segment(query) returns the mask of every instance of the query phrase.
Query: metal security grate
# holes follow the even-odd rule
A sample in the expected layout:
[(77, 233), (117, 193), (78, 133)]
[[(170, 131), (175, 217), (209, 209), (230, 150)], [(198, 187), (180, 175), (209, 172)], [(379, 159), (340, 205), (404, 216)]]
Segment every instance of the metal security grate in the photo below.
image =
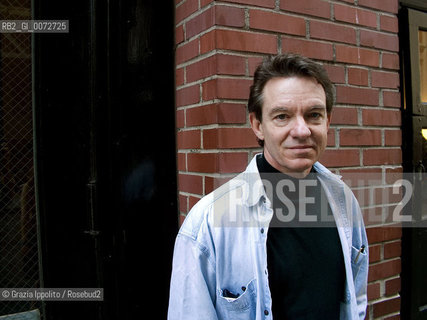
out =
[[(0, 288), (32, 288), (40, 286), (38, 245), (34, 180), (33, 149), (33, 128), (32, 105), (31, 34), (0, 33)], [(0, 20), (31, 20), (31, 1), (25, 0), (3, 0), (0, 6)], [(13, 301), (0, 301), (0, 316), (41, 308), (38, 302)]]

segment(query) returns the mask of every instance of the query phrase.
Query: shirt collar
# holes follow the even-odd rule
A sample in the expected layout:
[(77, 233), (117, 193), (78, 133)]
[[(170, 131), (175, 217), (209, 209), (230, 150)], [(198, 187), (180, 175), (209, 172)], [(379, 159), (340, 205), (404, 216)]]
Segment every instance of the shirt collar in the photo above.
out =
[[(243, 188), (244, 188), (243, 192), (246, 196), (244, 202), (248, 207), (256, 205), (262, 199), (267, 199), (267, 198), (261, 179), (257, 164), (256, 158), (262, 155), (262, 153), (257, 153), (253, 158), (248, 165), (245, 171), (239, 177), (245, 181)], [(313, 165), (314, 169), (320, 177), (326, 180), (340, 180), (342, 176), (335, 175), (328, 169), (318, 162)]]
[(255, 205), (259, 202), (262, 197), (266, 198), (266, 196), (258, 169), (256, 160), (257, 156), (261, 155), (261, 153), (255, 155), (248, 165), (245, 171), (241, 174), (241, 178), (245, 181), (244, 187), (244, 194), (246, 194), (245, 200), (245, 204), (250, 207)]

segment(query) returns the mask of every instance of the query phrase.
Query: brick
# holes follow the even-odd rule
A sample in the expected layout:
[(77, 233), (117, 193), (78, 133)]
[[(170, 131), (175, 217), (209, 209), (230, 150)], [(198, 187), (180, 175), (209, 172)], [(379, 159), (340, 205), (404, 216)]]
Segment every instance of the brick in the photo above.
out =
[(217, 172), (218, 167), (217, 166), (217, 161), (218, 153), (188, 153), (187, 156), (187, 166), (189, 172), (193, 172), (212, 173)]
[(219, 55), (216, 55), (216, 64), (217, 74), (220, 75), (245, 75), (246, 71), (246, 62), (244, 58), (239, 56), (221, 54), (217, 54)]
[(371, 265), (369, 269), (368, 282), (370, 282), (374, 281), (391, 277), (397, 275), (401, 272), (401, 260), (399, 259), (394, 259), (396, 260), (392, 260), (384, 262), (383, 262), (373, 265)]
[(219, 54), (219, 55), (210, 56), (205, 59), (196, 62), (186, 67), (186, 77), (187, 83), (189, 83), (208, 77), (215, 75), (245, 75), (246, 70), (246, 66), (244, 58), (236, 56)]
[(217, 45), (216, 40), (216, 34), (217, 30), (212, 30), (207, 33), (202, 35), (200, 38), (200, 53), (203, 54), (210, 52), (215, 50)]
[(381, 130), (351, 129), (340, 129), (340, 146), (368, 146), (381, 145)]
[(176, 115), (176, 124), (177, 128), (181, 128), (185, 127), (185, 111), (183, 110), (177, 110)]
[(362, 10), (357, 8), (339, 4), (334, 4), (334, 15), (336, 20), (358, 25), (374, 28), (378, 27), (377, 26), (377, 17), (376, 13), (365, 10)]
[(385, 145), (388, 146), (401, 146), (402, 144), (402, 131), (400, 130), (385, 130), (384, 134), (385, 138)]
[(353, 68), (348, 68), (348, 83), (353, 85), (368, 86), (369, 82), (369, 73), (367, 69)]
[(358, 64), (363, 65), (377, 67), (375, 66), (379, 66), (379, 53), (376, 51), (360, 48), (357, 50), (358, 58)]
[(224, 103), (220, 103), (214, 104), (192, 108), (186, 110), (186, 116), (187, 126), (195, 126), (211, 124), (223, 124), (242, 123), (246, 123), (246, 106), (242, 104)]
[(248, 153), (244, 152), (239, 152), (237, 153), (219, 153), (218, 162), (218, 172), (221, 173), (239, 173), (245, 170), (246, 167), (248, 162)]
[(282, 37), (282, 52), (287, 52), (298, 53), (310, 58), (314, 59), (325, 60), (333, 60), (333, 48), (331, 43), (326, 43), (310, 40), (306, 40), (298, 39), (294, 38)]
[(263, 59), (262, 57), (248, 57), (248, 70), (249, 76), (253, 76), (256, 69), (261, 63)]
[(342, 66), (338, 66), (334, 65), (324, 64), (323, 66), (327, 72), (328, 75), (330, 79), (333, 83), (345, 83), (345, 68)]
[(380, 126), (401, 126), (401, 112), (398, 110), (389, 110), (367, 109), (362, 109), (362, 121), (363, 125)]
[(306, 24), (303, 18), (296, 17), (283, 14), (272, 12), (257, 10), (249, 10), (249, 25), (251, 29), (257, 29), (278, 32), (288, 34), (304, 36), (306, 35)]
[(275, 0), (223, 0), (226, 2), (242, 4), (268, 8), (274, 8), (275, 6)]
[[(363, 219), (366, 227), (371, 227), (369, 226), (383, 224), (384, 222), (383, 213), (383, 209), (381, 206), (373, 207), (366, 207), (370, 205), (368, 202), (368, 197), (365, 196), (361, 198), (366, 202), (362, 202), (361, 205), (366, 206), (362, 210)], [(358, 199), (360, 202), (359, 198)]]
[(246, 148), (257, 147), (258, 145), (256, 138), (251, 128), (220, 128), (218, 129), (209, 129), (203, 130), (203, 146), (205, 149), (232, 148)]
[(213, 8), (215, 8), (215, 24), (218, 25), (232, 27), (245, 27), (245, 14), (244, 9), (228, 6), (217, 5)]
[(217, 119), (217, 109), (216, 104), (211, 104), (209, 105), (203, 106), (199, 106), (192, 108), (187, 109), (186, 112), (186, 122), (188, 127), (203, 125), (216, 123)]
[(209, 29), (211, 27), (215, 24), (215, 17), (214, 8), (212, 7), (200, 13), (196, 16), (190, 20), (185, 23), (186, 27), (186, 38), (189, 39), (200, 33), (205, 30)]
[(346, 46), (336, 44), (336, 58), (337, 62), (342, 62), (346, 63), (357, 64), (375, 67), (379, 67), (379, 53), (378, 51), (361, 48), (355, 47)]
[(363, 105), (378, 106), (379, 102), (379, 91), (376, 89), (361, 88), (340, 86), (336, 86), (336, 102), (339, 103), (350, 104)]
[(384, 259), (388, 259), (398, 257), (402, 256), (401, 255), (401, 251), (402, 247), (401, 244), (401, 240), (393, 242), (384, 244)]
[(396, 165), (402, 163), (402, 153), (401, 149), (368, 149), (363, 151), (363, 165), (369, 166), (370, 165)]
[(388, 300), (383, 301), (373, 304), (373, 314), (375, 318), (400, 311), (400, 297), (396, 297), (396, 298)]
[(201, 199), (201, 197), (189, 196), (188, 203), (188, 204), (189, 209), (187, 210), (191, 210), (194, 205)]
[(182, 86), (184, 83), (184, 68), (177, 68), (175, 71), (175, 82), (177, 87)]
[(201, 9), (205, 7), (211, 3), (215, 1), (213, 0), (200, 0), (200, 7)]
[(331, 124), (335, 125), (339, 124), (350, 125), (357, 125), (358, 123), (358, 117), (357, 110), (354, 108), (350, 108), (334, 107), (332, 111), (332, 113)]
[(248, 156), (246, 152), (232, 153), (191, 153), (187, 155), (188, 165), (188, 170), (192, 172), (215, 173), (229, 173), (240, 172), (244, 170), (247, 164), (247, 160)]
[(397, 35), (393, 35), (367, 30), (360, 30), (360, 42), (362, 46), (372, 47), (374, 48), (387, 50), (397, 52), (399, 51), (399, 41)]
[(175, 32), (175, 43), (178, 44), (184, 41), (184, 32), (183, 25), (179, 25), (181, 26), (176, 27)]
[(177, 134), (177, 148), (181, 150), (182, 149), (196, 149), (200, 148), (201, 142), (201, 134), (200, 130), (189, 130), (187, 131), (179, 131)]
[(195, 39), (191, 41), (178, 46), (176, 52), (176, 56), (175, 60), (177, 65), (181, 64), (192, 59), (198, 55), (199, 53), (199, 39)]
[(386, 281), (385, 286), (385, 295), (387, 296), (391, 296), (399, 293), (401, 289), (401, 278), (397, 278), (393, 279)]
[(399, 70), (400, 68), (399, 55), (395, 53), (388, 53), (384, 52), (382, 56), (382, 68), (384, 69), (388, 69)]
[(375, 227), (367, 228), (367, 230), (366, 230), (369, 242), (370, 245), (377, 243), (399, 239), (401, 239), (402, 235), (402, 229), (400, 225), (395, 225), (391, 226), (387, 226)]
[(393, 13), (397, 13), (398, 11), (398, 0), (359, 0), (358, 2), (359, 6), (362, 6), (377, 9), (380, 11), (388, 12)]
[[(357, 189), (353, 190), (353, 192), (361, 207), (371, 206), (371, 198), (369, 192), (369, 188), (365, 189)], [(366, 225), (367, 225), (372, 222), (371, 221), (371, 217), (369, 216), (369, 212), (363, 211), (367, 209), (362, 209), (363, 217)]]
[(321, 163), (328, 167), (339, 167), (356, 166), (360, 166), (359, 153), (359, 149), (326, 149), (326, 150), (320, 159)]
[(204, 101), (207, 101), (215, 99), (240, 99), (244, 100), (248, 99), (249, 95), (249, 90), (252, 80), (242, 79), (229, 79), (220, 78), (207, 81), (202, 84), (202, 97)]
[(215, 56), (211, 56), (207, 58), (196, 62), (186, 67), (186, 79), (187, 83), (195, 82), (196, 81), (216, 74), (216, 58)]
[(335, 130), (333, 129), (329, 129), (327, 135), (327, 146), (330, 147), (334, 147), (336, 145), (335, 138)]
[(363, 26), (374, 28), (378, 27), (377, 26), (377, 17), (376, 13), (360, 9), (357, 9), (356, 14), (357, 14), (356, 19), (357, 24)]
[(222, 124), (242, 124), (246, 122), (246, 105), (242, 104), (222, 103), (217, 105), (218, 112), (217, 113), (217, 122), (215, 123)]
[(186, 0), (176, 7), (175, 14), (175, 23), (177, 24), (198, 10), (198, 0)]
[(391, 107), (400, 108), (401, 104), (401, 99), (400, 92), (390, 91), (383, 91), (383, 105), (386, 107)]
[(401, 167), (397, 168), (390, 168), (386, 169), (386, 171), (385, 180), (387, 184), (393, 184), (398, 180), (403, 178), (403, 168)]
[(257, 33), (253, 32), (245, 32), (230, 30), (214, 30), (202, 36), (200, 42), (201, 53), (205, 53), (215, 49), (233, 50), (247, 52), (270, 53), (270, 54), (277, 53), (277, 39), (275, 35)]
[(377, 299), (381, 297), (380, 288), (380, 284), (378, 283), (371, 283), (373, 284), (368, 284), (367, 291), (368, 301), (371, 301)]
[(341, 169), (340, 172), (346, 184), (352, 187), (372, 186), (373, 181), (377, 181), (382, 182), (382, 168), (355, 168), (353, 169)]
[(398, 32), (398, 20), (396, 16), (391, 16), (381, 15), (380, 18), (380, 29), (386, 31), (388, 31), (396, 33)]
[(301, 13), (307, 15), (315, 16), (330, 19), (330, 6), (328, 2), (320, 0), (301, 0), (297, 1), (293, 0), (280, 0), (280, 9), (286, 11)]
[(310, 36), (311, 38), (327, 40), (347, 43), (352, 44), (356, 44), (356, 32), (354, 28), (348, 27), (342, 25), (312, 20), (314, 21), (310, 21)]
[(372, 263), (377, 262), (381, 260), (381, 251), (382, 245), (371, 245), (373, 246), (369, 246), (369, 263)]
[(395, 192), (394, 188), (381, 187), (379, 188), (375, 188), (373, 195), (374, 198), (372, 199), (373, 204), (385, 204), (398, 203), (402, 200), (403, 196), (403, 188), (398, 188), (398, 193), (395, 193)]
[(179, 174), (178, 177), (178, 182), (179, 190), (183, 192), (187, 192), (197, 194), (202, 194), (203, 192), (203, 179), (201, 176), (185, 174)]
[(195, 85), (176, 90), (176, 106), (180, 107), (181, 106), (193, 104), (198, 103), (200, 100), (200, 85), (196, 84), (198, 85)]
[(180, 194), (178, 197), (179, 207), (180, 212), (185, 213), (189, 212), (188, 211), (188, 197)]
[[(383, 203), (385, 203), (392, 204), (401, 202), (404, 196), (406, 190), (405, 187), (401, 186), (396, 188), (396, 186), (392, 186), (394, 187), (383, 187), (382, 190), (382, 194), (381, 195), (379, 191), (378, 194), (378, 198), (382, 198)], [(377, 189), (377, 190), (381, 190), (382, 189)]]
[(398, 203), (402, 200), (403, 196), (403, 188), (398, 188), (397, 192), (397, 194), (395, 189), (391, 187), (378, 187), (380, 188), (375, 188), (372, 197), (372, 202), (375, 206), (376, 205), (382, 204), (387, 205), (394, 203)]
[(186, 154), (184, 153), (179, 153), (181, 152), (177, 153), (177, 167), (178, 171), (186, 171)]
[(398, 88), (400, 84), (399, 79), (399, 74), (396, 72), (388, 72), (376, 71), (372, 71), (371, 75), (372, 85), (373, 87), (386, 88)]

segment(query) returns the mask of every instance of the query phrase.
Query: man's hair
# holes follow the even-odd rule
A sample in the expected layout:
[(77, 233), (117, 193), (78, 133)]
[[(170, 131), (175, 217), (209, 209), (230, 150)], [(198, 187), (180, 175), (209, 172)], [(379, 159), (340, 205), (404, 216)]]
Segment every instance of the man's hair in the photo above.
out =
[(248, 108), (249, 112), (253, 112), (258, 120), (262, 122), (263, 90), (266, 84), (270, 79), (275, 78), (302, 77), (315, 79), (324, 89), (326, 97), (326, 108), (327, 114), (331, 113), (334, 101), (333, 86), (324, 68), (319, 64), (310, 59), (297, 54), (281, 54), (279, 55), (267, 57), (257, 68), (254, 74), (254, 80), (253, 84), (250, 88), (250, 94), (248, 102)]

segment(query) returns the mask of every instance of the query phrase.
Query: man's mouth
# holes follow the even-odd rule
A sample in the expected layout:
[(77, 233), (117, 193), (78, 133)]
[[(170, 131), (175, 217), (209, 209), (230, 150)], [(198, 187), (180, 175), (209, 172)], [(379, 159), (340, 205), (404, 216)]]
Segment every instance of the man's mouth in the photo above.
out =
[(315, 148), (311, 145), (298, 145), (296, 146), (288, 147), (288, 149), (295, 150), (297, 151), (300, 150), (312, 149)]

